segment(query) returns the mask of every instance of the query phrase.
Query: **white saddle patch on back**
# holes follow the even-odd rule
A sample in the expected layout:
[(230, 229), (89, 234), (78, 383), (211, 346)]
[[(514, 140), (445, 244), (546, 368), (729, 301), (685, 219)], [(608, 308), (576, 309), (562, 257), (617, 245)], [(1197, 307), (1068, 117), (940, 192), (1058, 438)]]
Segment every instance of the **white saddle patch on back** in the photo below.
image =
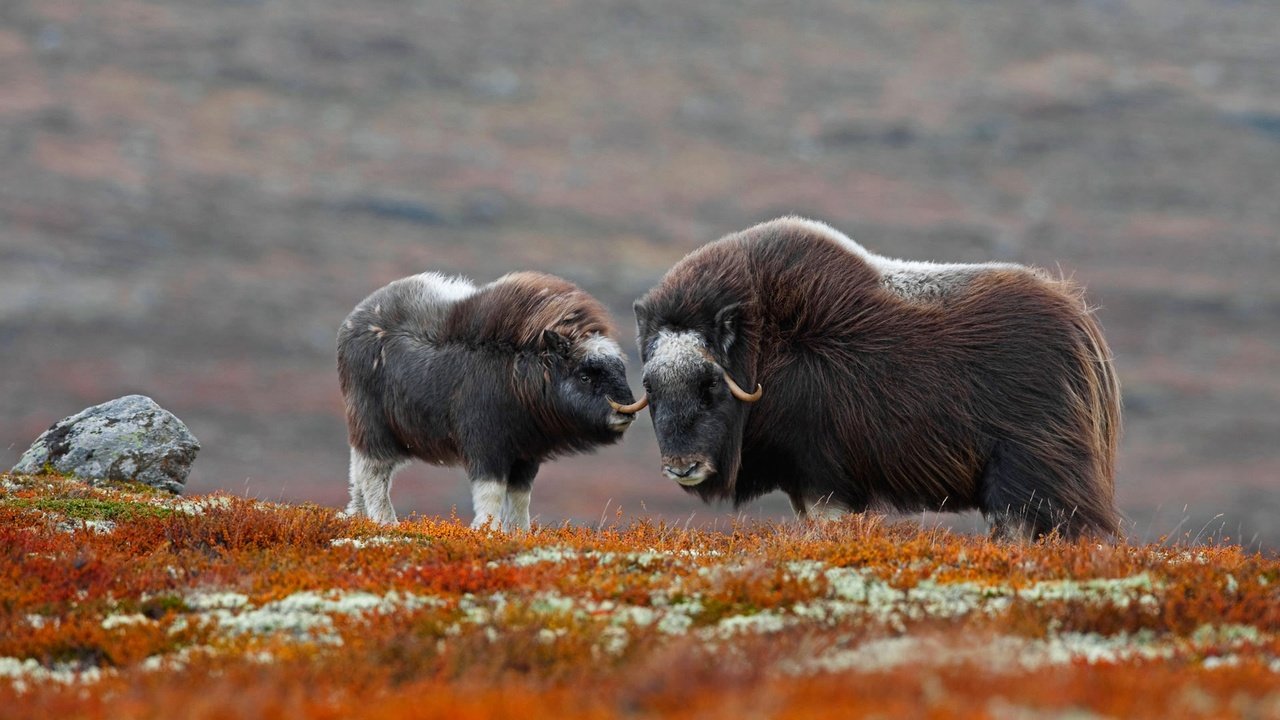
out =
[(417, 285), (417, 292), (416, 303), (423, 306), (436, 306), (442, 304), (451, 304), (463, 299), (475, 293), (477, 289), (471, 281), (461, 276), (450, 277), (436, 272), (426, 272), (406, 278), (405, 282)]
[(864, 260), (880, 273), (883, 286), (903, 298), (913, 300), (935, 300), (945, 298), (983, 272), (996, 269), (1026, 269), (1015, 263), (982, 263), (972, 264), (901, 260), (878, 255), (869, 251), (843, 233), (822, 222), (804, 218), (790, 217), (784, 221), (804, 228), (839, 245), (848, 251)]

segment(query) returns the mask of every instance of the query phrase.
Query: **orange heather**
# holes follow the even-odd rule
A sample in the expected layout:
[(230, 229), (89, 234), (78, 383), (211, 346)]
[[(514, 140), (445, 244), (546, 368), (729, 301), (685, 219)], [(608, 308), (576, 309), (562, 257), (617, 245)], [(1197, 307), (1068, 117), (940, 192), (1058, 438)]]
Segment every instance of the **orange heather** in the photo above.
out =
[(550, 527), (515, 535), (470, 530), (455, 519), (418, 518), (387, 528), (311, 505), (280, 505), (220, 495), (175, 499), (128, 487), (92, 488), (56, 477), (0, 476), (0, 718), (163, 718), (179, 712), (185, 718), (363, 718), (850, 717), (859, 716), (990, 717), (1081, 712), (1120, 717), (1272, 717), (1280, 715), (1280, 561), (1227, 543), (1193, 545), (1179, 538), (1153, 545), (1079, 543), (1005, 544), (869, 515), (825, 523), (740, 523), (695, 530), (622, 516), (606, 528)]

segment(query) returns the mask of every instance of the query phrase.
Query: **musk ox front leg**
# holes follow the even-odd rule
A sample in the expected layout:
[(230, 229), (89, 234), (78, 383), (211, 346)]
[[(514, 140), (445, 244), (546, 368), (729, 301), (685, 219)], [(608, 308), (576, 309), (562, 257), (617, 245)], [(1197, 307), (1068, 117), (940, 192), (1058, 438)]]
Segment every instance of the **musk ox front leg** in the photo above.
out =
[(530, 530), (529, 506), (533, 480), (539, 468), (539, 464), (531, 461), (515, 461), (504, 475), (490, 472), (482, 473), (471, 472), (471, 482), (474, 514), (473, 528), (482, 528), (490, 525), (499, 526), (504, 530)]
[(471, 485), (474, 517), (471, 527), (477, 530), (491, 525), (500, 529), (503, 519), (503, 509), (507, 499), (508, 485), (507, 480), (512, 462), (508, 452), (509, 441), (504, 437), (496, 436), (491, 432), (486, 432), (481, 424), (472, 425), (471, 431), (462, 433), (468, 440), (464, 446), (465, 465)]
[(502, 518), (502, 523), (505, 530), (529, 530), (531, 525), (529, 507), (533, 481), (539, 469), (538, 462), (521, 460), (514, 463), (508, 475), (506, 501)]
[(507, 486), (504, 478), (491, 475), (471, 475), (471, 483), (474, 517), (471, 527), (476, 530), (487, 527), (491, 524), (500, 524), (503, 506), (507, 496)]

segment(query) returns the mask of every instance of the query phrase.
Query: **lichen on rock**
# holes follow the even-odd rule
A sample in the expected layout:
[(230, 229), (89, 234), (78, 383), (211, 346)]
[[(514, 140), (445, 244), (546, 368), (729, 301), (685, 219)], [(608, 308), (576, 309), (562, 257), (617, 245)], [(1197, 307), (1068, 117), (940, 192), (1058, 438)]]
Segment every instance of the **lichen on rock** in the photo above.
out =
[(181, 493), (200, 445), (182, 421), (146, 396), (129, 395), (84, 410), (60, 421), (40, 436), (24, 454), (13, 469), (15, 473), (38, 474), (47, 470), (87, 480), (110, 480), (138, 482), (176, 494)]

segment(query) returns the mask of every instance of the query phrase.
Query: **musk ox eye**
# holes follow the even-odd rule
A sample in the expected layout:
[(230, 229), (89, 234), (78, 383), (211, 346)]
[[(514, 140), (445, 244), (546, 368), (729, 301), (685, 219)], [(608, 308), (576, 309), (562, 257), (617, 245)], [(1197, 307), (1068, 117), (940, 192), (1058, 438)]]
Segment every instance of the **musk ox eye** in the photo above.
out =
[(711, 379), (707, 379), (702, 382), (701, 386), (700, 399), (703, 405), (709, 407), (715, 404), (716, 392), (718, 381)]
[(579, 381), (585, 385), (589, 385), (591, 383), (591, 379), (590, 375), (586, 373), (579, 374)]

